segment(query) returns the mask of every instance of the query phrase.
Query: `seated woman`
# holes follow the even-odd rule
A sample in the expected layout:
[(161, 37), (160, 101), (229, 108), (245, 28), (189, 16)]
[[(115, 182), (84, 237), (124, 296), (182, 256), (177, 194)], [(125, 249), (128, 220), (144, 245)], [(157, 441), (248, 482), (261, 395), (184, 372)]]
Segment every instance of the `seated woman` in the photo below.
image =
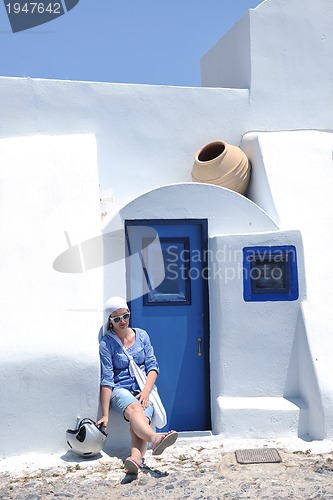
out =
[[(107, 331), (100, 341), (101, 381), (101, 405), (103, 414), (97, 425), (102, 425), (105, 430), (108, 424), (110, 406), (120, 412), (130, 424), (131, 446), (131, 455), (123, 462), (128, 473), (137, 474), (142, 465), (142, 459), (150, 442), (153, 455), (159, 455), (176, 441), (178, 434), (173, 430), (166, 433), (156, 433), (150, 425), (153, 416), (154, 408), (148, 397), (155, 383), (159, 370), (158, 364), (147, 332), (139, 328), (129, 328), (130, 311), (126, 302), (122, 297), (111, 297), (105, 305), (108, 315)], [(129, 361), (122, 349), (126, 348), (137, 364), (145, 370), (147, 377), (145, 386), (141, 392), (137, 380), (131, 376), (129, 369)], [(119, 344), (112, 334), (116, 335), (122, 344), (123, 348)]]

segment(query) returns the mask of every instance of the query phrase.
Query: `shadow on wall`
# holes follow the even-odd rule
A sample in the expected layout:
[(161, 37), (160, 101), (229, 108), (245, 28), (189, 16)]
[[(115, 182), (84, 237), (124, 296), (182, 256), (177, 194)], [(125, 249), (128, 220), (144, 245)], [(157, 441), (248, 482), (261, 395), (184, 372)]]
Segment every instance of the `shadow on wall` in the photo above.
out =
[(298, 432), (299, 437), (305, 440), (320, 440), (326, 437), (325, 429), (323, 405), (320, 393), (314, 362), (311, 356), (304, 319), (303, 309), (301, 308), (298, 315), (295, 334), (291, 353), (286, 381), (285, 392), (284, 397), (297, 404), (300, 408), (300, 414)]

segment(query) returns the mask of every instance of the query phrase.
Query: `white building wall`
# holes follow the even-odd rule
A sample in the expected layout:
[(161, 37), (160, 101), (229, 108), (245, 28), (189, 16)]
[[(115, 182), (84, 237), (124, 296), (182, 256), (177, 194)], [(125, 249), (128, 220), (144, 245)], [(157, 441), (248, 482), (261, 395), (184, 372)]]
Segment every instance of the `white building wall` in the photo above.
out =
[(68, 274), (56, 272), (53, 267), (54, 259), (68, 247), (65, 230), (73, 246), (82, 238), (95, 234), (100, 221), (95, 138), (91, 135), (55, 136), (37, 135), (0, 140), (1, 188), (1, 208), (0, 229), (2, 248), (0, 255), (1, 285), (0, 414), (0, 457), (31, 451), (51, 452), (66, 449), (65, 430), (75, 425), (77, 415), (95, 416), (98, 409), (99, 376), (98, 333), (101, 321), (102, 281), (101, 269), (85, 273)]
[[(323, 406), (307, 341), (307, 336), (302, 319), (302, 304), (306, 297), (306, 286), (301, 233), (297, 231), (278, 231), (262, 233), (217, 236), (211, 239), (210, 245), (212, 252), (216, 257), (212, 262), (219, 263), (221, 279), (210, 280), (211, 324), (215, 326), (211, 333), (211, 373), (219, 374), (212, 388), (212, 415), (214, 432), (233, 437), (241, 434), (258, 438), (267, 436), (298, 435), (307, 439), (312, 438), (321, 439), (325, 437), (323, 413)], [(274, 246), (291, 245), (296, 246), (299, 287), (299, 299), (288, 302), (281, 301), (251, 302), (243, 302), (243, 263), (242, 248), (249, 246)], [(228, 259), (222, 260), (217, 257), (222, 254), (228, 255)]]
[[(286, 368), (289, 364), (300, 304), (305, 295), (302, 243), (299, 232), (280, 232), (259, 234), (243, 234), (235, 236), (216, 236), (211, 244), (217, 260), (226, 247), (230, 257), (224, 262), (220, 262), (222, 280), (213, 280), (215, 309), (216, 317), (211, 319), (217, 330), (211, 333), (220, 340), (216, 343), (216, 349), (220, 350), (221, 356), (219, 361), (213, 369), (214, 373), (220, 366), (220, 395), (239, 397), (282, 396), (288, 392), (286, 385)], [(249, 246), (273, 246), (276, 245), (296, 245), (297, 251), (300, 294), (298, 300), (287, 302), (283, 301), (247, 302), (243, 301), (243, 261), (242, 248)]]
[(251, 133), (244, 135), (242, 147), (254, 165), (253, 176), (249, 196), (272, 217), (282, 230), (297, 228), (302, 232), (306, 270), (307, 297), (302, 306), (304, 326), (320, 388), (320, 392), (324, 403), (326, 432), (332, 435), (333, 407), (333, 383), (329, 374), (333, 350), (332, 334), (333, 324), (327, 299), (331, 294), (332, 281), (331, 264), (331, 250), (333, 238), (333, 211), (331, 202), (333, 181), (332, 163), (333, 137), (332, 132), (306, 131)]
[[(246, 135), (251, 130), (305, 129), (332, 130), (332, 66), (333, 42), (331, 29), (333, 12), (329, 0), (267, 0), (243, 18), (210, 55), (205, 70), (205, 84), (215, 86), (224, 81), (235, 88), (189, 88), (0, 78), (1, 112), (0, 137), (1, 236), (3, 244), (0, 267), (2, 283), (1, 344), (1, 420), (0, 453), (5, 455), (29, 451), (64, 450), (64, 429), (74, 425), (77, 414), (97, 418), (99, 374), (98, 332), (103, 320), (102, 308), (105, 298), (115, 291), (109, 276), (110, 269), (118, 269), (112, 278), (119, 277), (118, 293), (125, 294), (124, 259), (101, 268), (101, 247), (97, 244), (97, 265), (86, 263), (86, 273), (61, 273), (52, 267), (55, 259), (71, 245), (76, 252), (84, 249), (75, 245), (99, 236), (101, 231), (99, 189), (113, 191), (112, 216), (106, 217), (106, 228), (112, 219), (119, 224), (130, 213), (133, 218), (156, 216), (209, 218), (212, 249), (223, 243), (219, 237), (233, 234), (241, 246), (249, 233), (263, 233), (294, 230), (301, 231), (304, 247), (307, 295), (296, 315), (296, 303), (284, 306), (291, 318), (290, 331), (283, 327), (278, 338), (269, 330), (281, 350), (275, 362), (276, 371), (267, 378), (268, 388), (253, 378), (251, 405), (233, 380), (239, 362), (234, 353), (235, 348), (255, 373), (254, 360), (246, 353), (241, 341), (246, 320), (219, 316), (219, 307), (232, 314), (221, 283), (212, 281), (212, 316), (223, 333), (211, 360), (222, 347), (229, 353), (221, 368), (223, 374), (213, 387), (215, 431), (247, 433), (236, 413), (249, 406), (252, 418), (263, 412), (276, 419), (272, 408), (282, 412), (285, 428), (292, 429), (318, 437), (333, 436), (333, 399), (330, 373), (332, 354), (332, 326), (326, 298), (330, 296), (330, 273), (327, 267), (332, 239), (331, 187), (331, 134), (295, 135)], [(194, 186), (190, 181), (195, 152), (206, 143), (218, 139), (238, 145), (243, 137), (242, 147), (250, 157), (254, 173), (250, 195), (254, 203), (241, 196), (213, 186)], [(271, 306), (241, 305), (258, 319), (261, 334), (251, 331), (264, 361), (274, 345), (259, 342), (266, 333), (263, 313)], [(303, 405), (285, 404), (285, 395), (301, 397)], [(235, 44), (241, 64), (234, 64), (232, 50)], [(225, 331), (228, 326), (237, 326), (240, 337)], [(276, 321), (280, 305), (270, 309)], [(192, 190), (198, 189), (206, 201), (194, 196)], [(229, 80), (227, 74), (226, 60), (232, 61)], [(282, 394), (284, 375), (289, 392)], [(159, 189), (165, 189), (162, 205)], [(245, 59), (249, 46), (251, 61)], [(277, 406), (268, 398), (278, 398)], [(218, 67), (221, 56), (223, 72)], [(162, 187), (175, 182), (175, 187)], [(232, 428), (232, 421), (240, 425)]]
[[(251, 130), (312, 129), (329, 129), (333, 127), (330, 103), (333, 98), (332, 82), (333, 72), (331, 61), (333, 52), (333, 36), (331, 28), (333, 20), (332, 0), (265, 0), (262, 4), (248, 11), (238, 23), (202, 58), (202, 83), (208, 87), (224, 87), (228, 84), (234, 88), (243, 88), (246, 79), (250, 90), (251, 112)], [(239, 71), (233, 69), (239, 63), (233, 59), (234, 45), (238, 46), (242, 44), (250, 50), (250, 69), (246, 70), (247, 78)], [(238, 76), (230, 80), (228, 76), (228, 66), (231, 65), (231, 74)], [(240, 34), (240, 29), (244, 24), (245, 28)]]
[(328, 0), (289, 0), (266, 1), (251, 13), (251, 74), (251, 93), (252, 109), (255, 113), (254, 118), (263, 124), (261, 130), (292, 129), (329, 129), (333, 128), (330, 110), (333, 97), (332, 81), (333, 69), (330, 62), (333, 52), (333, 36), (331, 27), (333, 22), (332, 2)]
[(2, 97), (0, 137), (17, 137), (42, 133), (53, 135), (89, 133), (95, 135), (96, 141), (100, 190), (113, 189), (114, 203), (119, 207), (134, 197), (156, 187), (170, 183), (191, 181), (191, 173), (195, 152), (206, 143), (220, 137), (228, 142), (239, 145), (242, 134), (249, 130), (249, 95), (247, 90), (208, 89), (103, 83), (56, 81), (16, 78), (0, 78), (0, 93)]
[(251, 89), (251, 54), (250, 31), (250, 15), (251, 11), (248, 11), (217, 43), (202, 59), (201, 63), (202, 81), (202, 86), (207, 87), (215, 87), (241, 89)]

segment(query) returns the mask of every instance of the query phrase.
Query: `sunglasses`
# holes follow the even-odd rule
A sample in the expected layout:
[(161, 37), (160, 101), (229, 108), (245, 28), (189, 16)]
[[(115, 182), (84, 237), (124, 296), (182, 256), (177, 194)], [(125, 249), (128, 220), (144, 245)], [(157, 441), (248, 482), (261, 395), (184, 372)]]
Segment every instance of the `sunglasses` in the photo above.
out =
[(130, 315), (130, 313), (129, 312), (119, 316), (115, 317), (109, 316), (109, 320), (113, 321), (114, 323), (118, 323), (122, 320), (127, 321), (129, 319)]

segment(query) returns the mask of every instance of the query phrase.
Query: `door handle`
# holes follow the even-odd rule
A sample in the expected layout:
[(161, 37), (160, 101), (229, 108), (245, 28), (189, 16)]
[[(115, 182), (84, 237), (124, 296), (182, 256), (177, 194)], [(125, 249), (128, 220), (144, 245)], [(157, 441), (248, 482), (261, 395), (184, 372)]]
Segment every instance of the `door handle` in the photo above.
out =
[(201, 345), (202, 340), (200, 337), (197, 339), (198, 345), (198, 356), (202, 356)]

